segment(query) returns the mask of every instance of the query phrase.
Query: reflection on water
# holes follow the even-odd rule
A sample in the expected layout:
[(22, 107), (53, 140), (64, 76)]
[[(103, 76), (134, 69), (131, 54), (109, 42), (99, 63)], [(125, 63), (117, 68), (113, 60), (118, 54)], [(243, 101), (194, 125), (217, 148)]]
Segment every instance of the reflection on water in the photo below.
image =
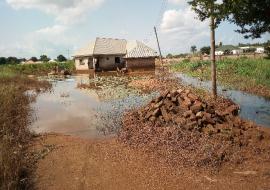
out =
[[(36, 119), (30, 128), (37, 133), (43, 133), (52, 132), (78, 136), (86, 138), (93, 137), (98, 137), (101, 135), (100, 131), (107, 132), (115, 132), (121, 123), (120, 118), (125, 110), (137, 107), (150, 100), (150, 99), (157, 94), (144, 94), (137, 90), (128, 88), (127, 83), (138, 78), (139, 77), (125, 76), (116, 76), (112, 75), (108, 76), (102, 76), (95, 77), (87, 75), (77, 75), (67, 79), (46, 79), (52, 82), (53, 86), (52, 92), (43, 93), (37, 97), (36, 102), (32, 105), (35, 111)], [(94, 81), (101, 88), (85, 89), (79, 89), (77, 84), (90, 84)], [(151, 77), (154, 73), (140, 76), (141, 77)], [(113, 126), (114, 129), (110, 128), (109, 130), (103, 128), (108, 128)]]
[[(224, 91), (222, 87), (220, 86), (219, 85), (218, 90), (219, 95), (221, 95), (230, 99), (236, 103), (240, 105), (241, 109), (240, 114), (241, 117), (245, 119), (250, 120), (260, 125), (267, 126), (265, 127), (270, 127), (270, 101), (262, 97), (254, 95), (249, 94), (241, 91), (235, 90), (228, 90)], [(180, 73), (179, 73), (175, 75), (185, 83), (196, 87), (201, 87), (205, 89), (210, 90), (211, 88), (211, 82), (209, 81), (200, 81), (196, 78), (190, 77), (184, 74)]]

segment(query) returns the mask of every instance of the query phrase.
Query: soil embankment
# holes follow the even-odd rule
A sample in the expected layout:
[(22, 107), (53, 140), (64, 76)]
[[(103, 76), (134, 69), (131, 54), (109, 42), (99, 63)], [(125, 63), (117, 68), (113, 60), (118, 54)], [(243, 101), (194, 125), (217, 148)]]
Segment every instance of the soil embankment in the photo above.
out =
[(199, 168), (186, 168), (167, 164), (165, 160), (153, 154), (137, 150), (118, 142), (114, 139), (100, 140), (83, 140), (66, 136), (52, 135), (46, 135), (42, 138), (37, 138), (35, 142), (36, 149), (41, 151), (45, 147), (54, 147), (54, 149), (42, 159), (38, 162), (36, 176), (36, 188), (39, 189), (100, 189), (177, 189), (257, 189), (266, 189), (269, 187), (270, 167), (266, 165), (257, 165), (256, 168), (247, 166), (244, 168), (239, 167), (235, 168), (224, 168), (217, 173), (213, 173)]

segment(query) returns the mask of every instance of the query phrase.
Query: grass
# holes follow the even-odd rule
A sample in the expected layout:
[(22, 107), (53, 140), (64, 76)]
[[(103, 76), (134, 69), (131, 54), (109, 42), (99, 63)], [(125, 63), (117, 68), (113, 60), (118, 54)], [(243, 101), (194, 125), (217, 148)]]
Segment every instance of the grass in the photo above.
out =
[(31, 181), (29, 178), (31, 171), (31, 159), (25, 155), (27, 155), (27, 149), (32, 137), (32, 136), (27, 126), (31, 123), (31, 110), (30, 103), (34, 99), (25, 93), (28, 90), (34, 90), (37, 92), (51, 88), (48, 82), (41, 82), (31, 79), (13, 74), (0, 72), (0, 136), (0, 189), (31, 189)]
[[(226, 59), (217, 61), (217, 77), (219, 82), (223, 85), (227, 87), (233, 88), (249, 92), (267, 97), (270, 97), (270, 59), (258, 59), (240, 58), (238, 59)], [(171, 64), (171, 68), (173, 71), (186, 73), (191, 76), (200, 78), (206, 80), (211, 80), (211, 65), (210, 61), (202, 61), (192, 62), (185, 60), (180, 63)]]
[(59, 70), (66, 70), (71, 71), (71, 72), (75, 70), (75, 66), (73, 61), (69, 61), (65, 62), (50, 63), (32, 64), (27, 64), (21, 65), (23, 64), (9, 65), (0, 65), (0, 73), (3, 75), (19, 74), (26, 75), (31, 75), (35, 74), (36, 75), (45, 75), (52, 71), (57, 65), (59, 68)]

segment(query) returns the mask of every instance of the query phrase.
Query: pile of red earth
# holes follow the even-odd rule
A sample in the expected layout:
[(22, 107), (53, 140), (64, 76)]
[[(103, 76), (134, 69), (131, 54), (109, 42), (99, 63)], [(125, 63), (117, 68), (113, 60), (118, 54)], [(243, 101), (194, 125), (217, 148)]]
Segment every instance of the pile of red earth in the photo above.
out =
[(183, 163), (186, 165), (191, 165), (202, 166), (206, 165), (219, 166), (223, 163), (228, 162), (240, 163), (253, 157), (254, 153), (262, 156), (255, 158), (259, 160), (270, 159), (270, 141), (269, 134), (263, 131), (258, 127), (252, 123), (241, 120), (238, 116), (239, 107), (229, 100), (224, 101), (222, 106), (205, 102), (201, 98), (187, 90), (178, 89), (180, 90), (167, 91), (144, 107), (126, 114), (123, 121), (123, 126), (120, 132), (119, 139), (123, 142), (128, 144), (148, 151), (152, 150), (168, 159), (171, 163)]
[[(163, 94), (156, 99), (152, 100), (150, 104), (146, 107), (138, 112), (141, 118), (151, 121), (170, 122), (174, 122), (189, 130), (198, 129), (196, 130), (211, 132), (218, 132), (218, 129), (223, 130), (221, 129), (225, 128), (224, 123), (231, 120), (231, 116), (234, 116), (238, 114), (239, 107), (231, 102), (227, 102), (230, 104), (225, 110), (215, 110), (214, 105), (210, 105), (202, 101), (199, 97), (192, 93), (188, 90), (183, 90), (179, 90), (170, 92), (168, 91)], [(212, 126), (216, 126), (215, 128)], [(234, 124), (237, 125), (237, 123)]]

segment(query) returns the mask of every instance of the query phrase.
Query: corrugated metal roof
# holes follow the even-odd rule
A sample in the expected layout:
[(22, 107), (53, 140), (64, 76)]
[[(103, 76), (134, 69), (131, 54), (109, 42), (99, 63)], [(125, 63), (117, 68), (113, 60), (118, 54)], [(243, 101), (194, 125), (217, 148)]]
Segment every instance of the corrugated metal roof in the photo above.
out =
[(126, 53), (126, 47), (127, 41), (125, 40), (120, 39), (104, 38), (97, 38), (94, 50), (94, 55), (125, 55)]
[(95, 44), (95, 40), (94, 42), (91, 42), (86, 46), (80, 49), (76, 52), (74, 56), (76, 57), (83, 56), (92, 56), (94, 51)]
[(127, 49), (127, 53), (125, 57), (126, 58), (139, 58), (154, 57), (158, 57), (158, 55), (156, 51), (142, 43), (138, 41), (130, 41), (132, 42), (128, 42)]
[(137, 58), (152, 57), (156, 57), (158, 56), (157, 52), (144, 44), (138, 41), (127, 41), (123, 39), (102, 38), (96, 38), (96, 40), (95, 41), (90, 43), (85, 47), (79, 50), (75, 53), (74, 57), (88, 56), (101, 55), (126, 55), (125, 58)]

